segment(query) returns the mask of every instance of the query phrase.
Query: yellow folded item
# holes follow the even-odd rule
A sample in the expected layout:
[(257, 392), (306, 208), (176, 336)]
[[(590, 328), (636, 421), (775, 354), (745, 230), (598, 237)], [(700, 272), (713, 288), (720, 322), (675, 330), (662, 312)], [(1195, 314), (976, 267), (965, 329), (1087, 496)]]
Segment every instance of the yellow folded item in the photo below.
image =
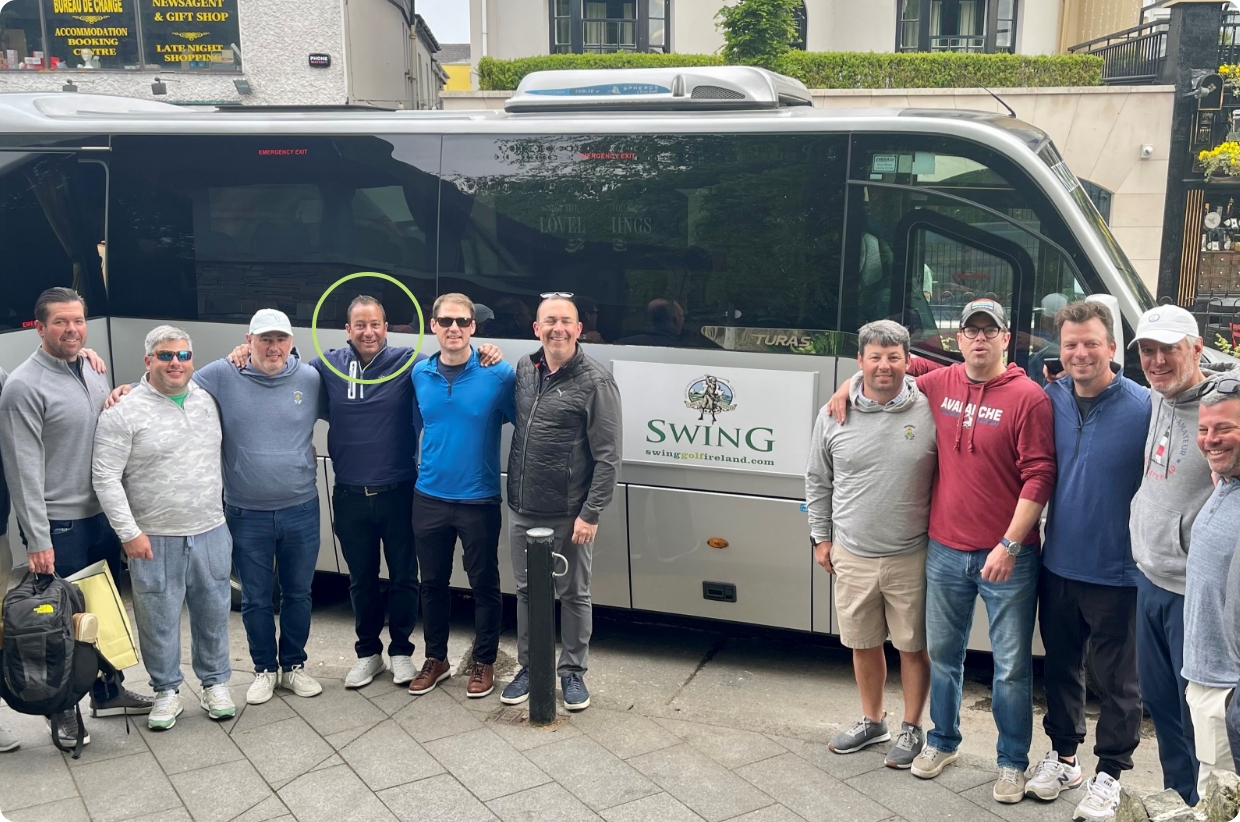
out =
[(136, 665), (138, 660), (134, 640), (134, 633), (115, 583), (106, 562), (100, 561), (66, 578), (77, 585), (84, 595), (86, 610), (97, 618), (98, 626), (96, 643), (99, 651), (116, 669), (121, 670)]

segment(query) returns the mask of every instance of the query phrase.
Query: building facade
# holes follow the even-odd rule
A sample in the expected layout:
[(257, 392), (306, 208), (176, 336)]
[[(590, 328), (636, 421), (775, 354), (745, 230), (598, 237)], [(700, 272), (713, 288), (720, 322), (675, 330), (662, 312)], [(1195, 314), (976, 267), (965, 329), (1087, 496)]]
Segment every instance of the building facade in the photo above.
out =
[(435, 106), (438, 100), (431, 70), (426, 95), (419, 97), (416, 80), (421, 77), (415, 53), (423, 41), (409, 0), (137, 0), (11, 0), (0, 4), (0, 91), (82, 91), (184, 103), (263, 105), (365, 105), (393, 109)]
[(458, 44), (441, 44), (440, 52), (435, 56), (448, 78), (442, 90), (448, 92), (461, 91), (471, 91), (474, 87), (472, 76), (472, 67), (470, 57), (471, 47), (467, 42)]

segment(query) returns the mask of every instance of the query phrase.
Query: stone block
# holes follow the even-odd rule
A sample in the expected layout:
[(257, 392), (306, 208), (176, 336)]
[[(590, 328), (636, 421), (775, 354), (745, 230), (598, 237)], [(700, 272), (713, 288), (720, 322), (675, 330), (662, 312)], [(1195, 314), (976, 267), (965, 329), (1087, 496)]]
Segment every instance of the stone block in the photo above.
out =
[(1149, 817), (1145, 807), (1140, 798), (1133, 795), (1126, 790), (1121, 789), (1120, 805), (1114, 818), (1115, 822), (1148, 822)]
[(1204, 811), (1204, 822), (1231, 822), (1240, 812), (1240, 776), (1233, 772), (1215, 770), (1207, 779), (1205, 793), (1196, 809), (1199, 815)]
[(1158, 818), (1162, 814), (1175, 812), (1188, 807), (1180, 795), (1174, 789), (1168, 789), (1161, 792), (1144, 797), (1142, 803), (1148, 815), (1151, 820)]

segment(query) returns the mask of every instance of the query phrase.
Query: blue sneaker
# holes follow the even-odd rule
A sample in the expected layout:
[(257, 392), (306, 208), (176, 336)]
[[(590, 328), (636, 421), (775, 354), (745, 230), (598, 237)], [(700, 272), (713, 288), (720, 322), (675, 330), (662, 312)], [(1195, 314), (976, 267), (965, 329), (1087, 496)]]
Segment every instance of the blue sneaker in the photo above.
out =
[(576, 673), (561, 677), (561, 685), (566, 709), (570, 711), (578, 711), (587, 708), (590, 703), (589, 694), (581, 675)]
[(530, 687), (529, 682), (529, 669), (522, 667), (512, 681), (502, 692), (500, 699), (503, 704), (514, 705), (522, 703), (528, 699)]

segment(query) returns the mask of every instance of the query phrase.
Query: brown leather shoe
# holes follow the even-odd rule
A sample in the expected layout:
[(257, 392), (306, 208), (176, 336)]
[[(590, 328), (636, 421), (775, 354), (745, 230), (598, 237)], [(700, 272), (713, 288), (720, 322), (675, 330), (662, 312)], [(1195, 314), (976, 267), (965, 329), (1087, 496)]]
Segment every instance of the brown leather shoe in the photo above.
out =
[(475, 663), (469, 677), (467, 688), (467, 698), (482, 698), (490, 694), (494, 687), (494, 665)]
[(408, 690), (411, 695), (424, 695), (435, 688), (437, 684), (451, 675), (451, 666), (445, 661), (427, 658), (420, 671), (410, 684)]

